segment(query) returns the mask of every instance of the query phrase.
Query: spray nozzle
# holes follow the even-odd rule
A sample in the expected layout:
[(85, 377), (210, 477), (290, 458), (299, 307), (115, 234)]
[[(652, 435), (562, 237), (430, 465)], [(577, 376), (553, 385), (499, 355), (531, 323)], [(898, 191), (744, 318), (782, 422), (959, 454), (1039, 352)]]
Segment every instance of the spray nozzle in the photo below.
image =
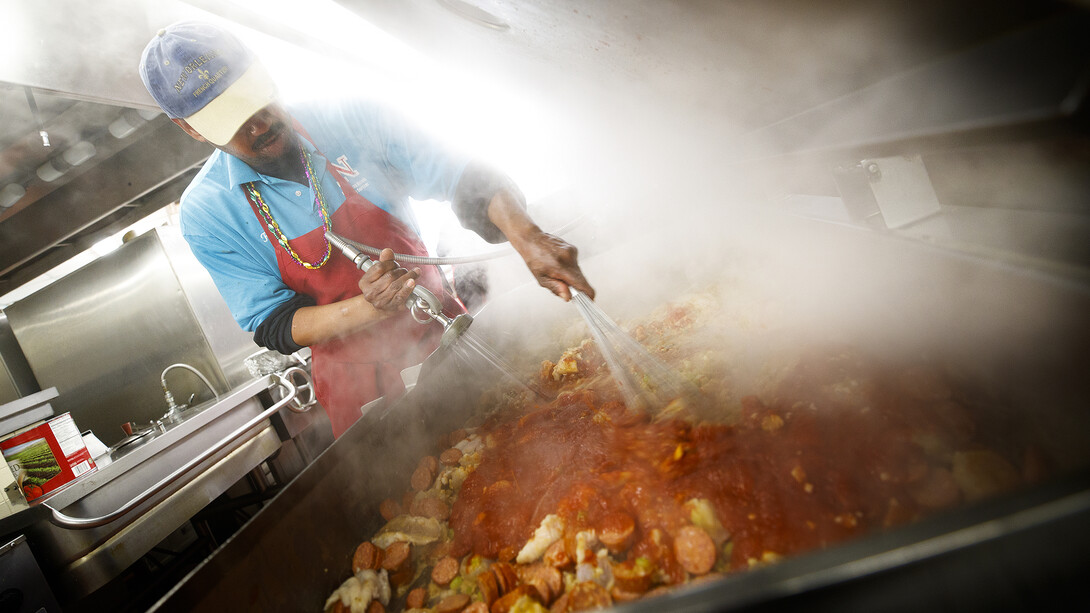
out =
[(374, 261), (361, 251), (353, 246), (346, 240), (331, 231), (327, 230), (324, 235), (330, 243), (339, 250), (356, 265), (357, 268), (366, 272), (374, 265)]

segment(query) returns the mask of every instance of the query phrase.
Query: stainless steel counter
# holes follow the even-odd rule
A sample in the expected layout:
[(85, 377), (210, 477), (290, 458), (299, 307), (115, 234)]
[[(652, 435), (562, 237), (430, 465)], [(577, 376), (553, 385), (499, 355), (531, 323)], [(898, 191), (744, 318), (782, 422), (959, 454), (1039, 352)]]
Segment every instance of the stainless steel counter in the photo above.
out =
[[(230, 391), (219, 400), (187, 411), (187, 418), (113, 461), (104, 462), (94, 472), (43, 500), (35, 511), (47, 508), (51, 513), (32, 523), (25, 533), (53, 588), (64, 601), (78, 599), (110, 581), (221, 494), (277, 452), (285, 443), (278, 431), (278, 413), (309, 381), (297, 388), (277, 374), (257, 378)], [(130, 506), (126, 513), (117, 511)]]

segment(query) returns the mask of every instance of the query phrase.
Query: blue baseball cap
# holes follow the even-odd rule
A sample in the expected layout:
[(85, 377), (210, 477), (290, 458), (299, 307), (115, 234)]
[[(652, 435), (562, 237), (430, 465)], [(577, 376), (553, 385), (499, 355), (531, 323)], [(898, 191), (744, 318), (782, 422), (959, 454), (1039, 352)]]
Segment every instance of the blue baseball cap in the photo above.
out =
[(139, 69), (141, 79), (151, 95), (169, 117), (183, 119), (204, 138), (218, 146), (226, 145), (242, 125), (260, 109), (276, 100), (276, 86), (264, 68), (249, 49), (230, 33), (215, 25), (199, 22), (180, 22), (160, 30), (144, 49)]

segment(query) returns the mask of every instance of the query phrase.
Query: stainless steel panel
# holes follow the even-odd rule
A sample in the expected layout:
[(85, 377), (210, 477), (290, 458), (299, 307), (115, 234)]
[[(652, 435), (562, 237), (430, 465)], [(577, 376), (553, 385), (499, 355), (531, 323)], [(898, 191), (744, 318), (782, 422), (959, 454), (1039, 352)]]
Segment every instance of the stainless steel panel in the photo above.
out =
[[(61, 395), (53, 404), (58, 413), (70, 412), (81, 430), (91, 429), (107, 445), (118, 442), (125, 435), (119, 426), (124, 422), (149, 422), (163, 415), (167, 409), (160, 383), (160, 373), (170, 364), (183, 361), (203, 372), (220, 392), (227, 389), (225, 378), (176, 277), (172, 273), (165, 251), (154, 233), (148, 233), (34, 294), (10, 306), (7, 311), (14, 332), (40, 385), (57, 388)], [(213, 397), (198, 378), (173, 371), (167, 378), (175, 397), (183, 401), (195, 393), (197, 403)]]
[(16, 340), (5, 312), (0, 311), (0, 404), (7, 403), (26, 395), (34, 393), (40, 389), (36, 381), (23, 353)]
[(13, 380), (4, 365), (0, 360), (0, 405), (18, 399), (20, 396), (15, 387)]
[(0, 546), (0, 594), (4, 595), (4, 610), (10, 613), (58, 613), (62, 610), (53, 595), (24, 537), (20, 536)]
[(172, 269), (209, 346), (230, 386), (236, 386), (250, 380), (252, 375), (244, 364), (245, 358), (260, 348), (252, 340), (252, 333), (243, 331), (234, 319), (209, 274), (194, 256), (176, 226), (166, 226), (155, 229), (171, 265)]
[(5, 366), (4, 362), (0, 359), (0, 404), (10, 402), (20, 397), (15, 387), (13, 380)]

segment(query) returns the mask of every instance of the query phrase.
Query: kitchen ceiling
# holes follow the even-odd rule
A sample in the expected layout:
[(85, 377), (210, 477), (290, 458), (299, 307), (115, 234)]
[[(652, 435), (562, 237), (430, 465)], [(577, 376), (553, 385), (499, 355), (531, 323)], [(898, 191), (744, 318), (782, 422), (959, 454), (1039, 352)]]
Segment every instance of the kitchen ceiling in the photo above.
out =
[[(576, 109), (593, 88), (637, 96), (647, 105), (657, 100), (694, 113), (730, 117), (739, 132), (759, 129), (870, 85), (880, 78), (923, 64), (1064, 7), (1065, 3), (841, 0), (817, 3), (801, 0), (688, 0), (590, 4), (574, 0), (402, 0), (342, 0), (337, 3), (428, 56), (495, 75), (539, 99)], [(245, 2), (155, 2), (139, 0), (88, 3), (78, 0), (37, 3), (0, 0), (0, 7), (20, 46), (0, 73), (0, 296), (176, 199), (212, 149), (189, 138), (155, 110), (134, 69), (144, 42), (156, 28), (175, 19), (202, 12), (242, 23), (286, 42), (321, 53), (344, 53), (345, 45), (324, 39), (321, 32), (297, 30), (270, 10), (259, 15), (248, 10)]]
[(0, 106), (3, 110), (3, 132), (0, 136), (0, 191), (1, 204), (9, 205), (0, 210), (0, 295), (7, 292), (174, 200), (210, 149), (177, 138), (175, 126), (161, 114), (31, 91), (38, 114), (31, 112), (25, 88), (1, 87)]

